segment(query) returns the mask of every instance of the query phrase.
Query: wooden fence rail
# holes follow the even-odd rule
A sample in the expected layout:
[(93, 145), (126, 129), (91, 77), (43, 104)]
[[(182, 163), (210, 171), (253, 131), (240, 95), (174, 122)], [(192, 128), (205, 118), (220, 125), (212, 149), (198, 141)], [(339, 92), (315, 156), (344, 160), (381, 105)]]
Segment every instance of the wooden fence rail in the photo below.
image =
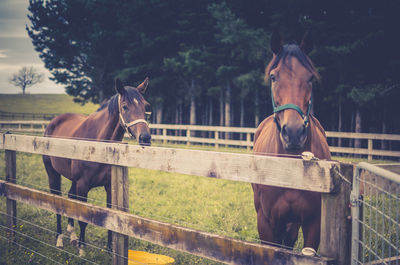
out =
[[(151, 124), (149, 128), (153, 129), (152, 135), (152, 139), (164, 142), (182, 142), (188, 145), (193, 144), (207, 144), (214, 145), (217, 149), (220, 145), (252, 148), (255, 128), (226, 127), (218, 126), (183, 125), (161, 124)], [(385, 157), (400, 158), (400, 151), (394, 150), (388, 150), (374, 149), (374, 141), (400, 141), (400, 135), (388, 134), (356, 133), (326, 131), (327, 138), (356, 139), (367, 140), (367, 148), (358, 148), (346, 147), (330, 146), (331, 153), (340, 153), (356, 155), (364, 155), (368, 157), (368, 160), (372, 160), (373, 156), (380, 157)], [(14, 132), (43, 132), (49, 121), (0, 121), (0, 130), (10, 130)], [(225, 133), (243, 134), (239, 139), (227, 139), (221, 136)], [(201, 132), (205, 133), (204, 137), (192, 136), (191, 132)]]
[[(322, 212), (320, 253), (323, 257), (307, 257), (294, 252), (266, 245), (262, 245), (238, 240), (144, 218), (113, 209), (108, 209), (20, 186), (8, 181), (0, 181), (0, 195), (6, 196), (10, 202), (18, 201), (109, 229), (122, 235), (132, 236), (175, 249), (230, 264), (348, 264), (348, 256), (345, 252), (350, 249), (346, 237), (349, 232), (346, 224), (349, 195), (343, 188), (342, 180), (336, 176), (339, 171), (351, 178), (351, 167), (331, 161), (304, 161), (299, 159), (201, 151), (180, 149), (135, 146), (126, 144), (75, 140), (11, 134), (0, 134), (0, 148), (6, 150), (6, 161), (12, 160), (12, 152), (24, 152), (83, 160), (114, 165), (112, 171), (112, 181), (116, 186), (127, 174), (122, 167), (133, 167), (239, 181), (322, 192)], [(127, 250), (126, 238), (122, 237), (115, 241), (121, 246), (119, 253), (125, 255)], [(112, 194), (120, 207), (124, 206), (125, 197), (117, 194)], [(8, 172), (15, 172), (15, 164), (9, 162)], [(112, 264), (126, 264), (126, 260), (118, 261), (116, 257)], [(113, 192), (126, 193), (113, 187)]]

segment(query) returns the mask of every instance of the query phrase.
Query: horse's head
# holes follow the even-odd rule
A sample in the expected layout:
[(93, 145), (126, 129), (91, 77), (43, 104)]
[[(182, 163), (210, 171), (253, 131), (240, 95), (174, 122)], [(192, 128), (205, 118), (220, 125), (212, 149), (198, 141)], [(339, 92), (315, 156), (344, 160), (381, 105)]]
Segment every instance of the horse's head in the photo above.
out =
[(299, 151), (304, 147), (307, 137), (310, 110), (312, 105), (312, 82), (314, 77), (318, 78), (318, 74), (315, 69), (310, 59), (307, 55), (312, 49), (312, 43), (308, 33), (305, 35), (299, 47), (295, 42), (283, 45), (280, 33), (273, 33), (271, 40), (271, 48), (273, 52), (273, 57), (266, 69), (266, 74), (265, 79), (270, 80), (271, 88), (271, 95), (275, 119), (276, 124), (280, 133), (280, 139), (286, 151), (293, 152)]
[(150, 130), (145, 116), (146, 114), (146, 106), (149, 105), (142, 95), (143, 95), (148, 85), (148, 77), (136, 88), (134, 87), (124, 86), (120, 80), (116, 78), (115, 88), (118, 94), (118, 103), (119, 121), (121, 125), (131, 137), (136, 138), (140, 145), (151, 145), (151, 139)]

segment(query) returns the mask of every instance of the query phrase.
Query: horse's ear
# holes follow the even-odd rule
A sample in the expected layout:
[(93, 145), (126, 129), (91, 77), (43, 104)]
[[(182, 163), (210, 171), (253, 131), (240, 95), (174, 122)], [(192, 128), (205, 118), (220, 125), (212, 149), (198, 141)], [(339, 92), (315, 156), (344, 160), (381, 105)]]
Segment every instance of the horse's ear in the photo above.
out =
[(304, 36), (302, 41), (300, 45), (300, 47), (303, 51), (304, 53), (309, 54), (313, 49), (313, 39), (312, 34), (308, 31), (307, 31)]
[(147, 88), (149, 82), (149, 78), (147, 76), (146, 78), (137, 88), (138, 91), (142, 94), (144, 94)]
[(116, 92), (122, 95), (123, 95), (127, 92), (126, 91), (123, 84), (121, 80), (117, 78), (115, 81), (115, 88)]
[(272, 52), (275, 54), (279, 53), (283, 46), (283, 42), (280, 33), (276, 31), (274, 31), (271, 37), (271, 44), (270, 44)]

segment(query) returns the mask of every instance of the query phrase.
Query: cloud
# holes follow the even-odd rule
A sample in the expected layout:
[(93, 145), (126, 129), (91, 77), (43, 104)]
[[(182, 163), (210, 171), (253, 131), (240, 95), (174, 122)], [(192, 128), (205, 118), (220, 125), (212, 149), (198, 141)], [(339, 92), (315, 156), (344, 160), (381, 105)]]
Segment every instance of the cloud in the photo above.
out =
[(27, 7), (28, 9), (29, 1), (4, 0), (0, 0), (0, 37), (17, 37), (21, 38), (28, 37), (28, 35), (25, 29), (25, 26), (29, 21), (27, 17), (28, 12)]
[(0, 58), (7, 58), (8, 56), (6, 53), (9, 51), (7, 50), (0, 50)]

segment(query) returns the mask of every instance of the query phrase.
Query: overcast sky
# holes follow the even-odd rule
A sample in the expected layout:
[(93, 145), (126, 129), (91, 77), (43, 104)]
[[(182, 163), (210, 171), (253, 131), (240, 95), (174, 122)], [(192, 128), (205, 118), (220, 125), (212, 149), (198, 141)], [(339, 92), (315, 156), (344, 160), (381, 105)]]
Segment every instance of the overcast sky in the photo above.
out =
[(65, 93), (65, 89), (61, 86), (48, 79), (50, 75), (49, 71), (45, 69), (43, 63), (34, 49), (30, 39), (26, 31), (25, 27), (29, 22), (28, 17), (27, 19), (29, 0), (0, 0), (0, 94), (22, 93), (21, 89), (10, 84), (7, 80), (23, 66), (32, 66), (38, 71), (44, 74), (45, 76), (44, 82), (27, 88), (27, 92), (32, 94), (37, 93)]

